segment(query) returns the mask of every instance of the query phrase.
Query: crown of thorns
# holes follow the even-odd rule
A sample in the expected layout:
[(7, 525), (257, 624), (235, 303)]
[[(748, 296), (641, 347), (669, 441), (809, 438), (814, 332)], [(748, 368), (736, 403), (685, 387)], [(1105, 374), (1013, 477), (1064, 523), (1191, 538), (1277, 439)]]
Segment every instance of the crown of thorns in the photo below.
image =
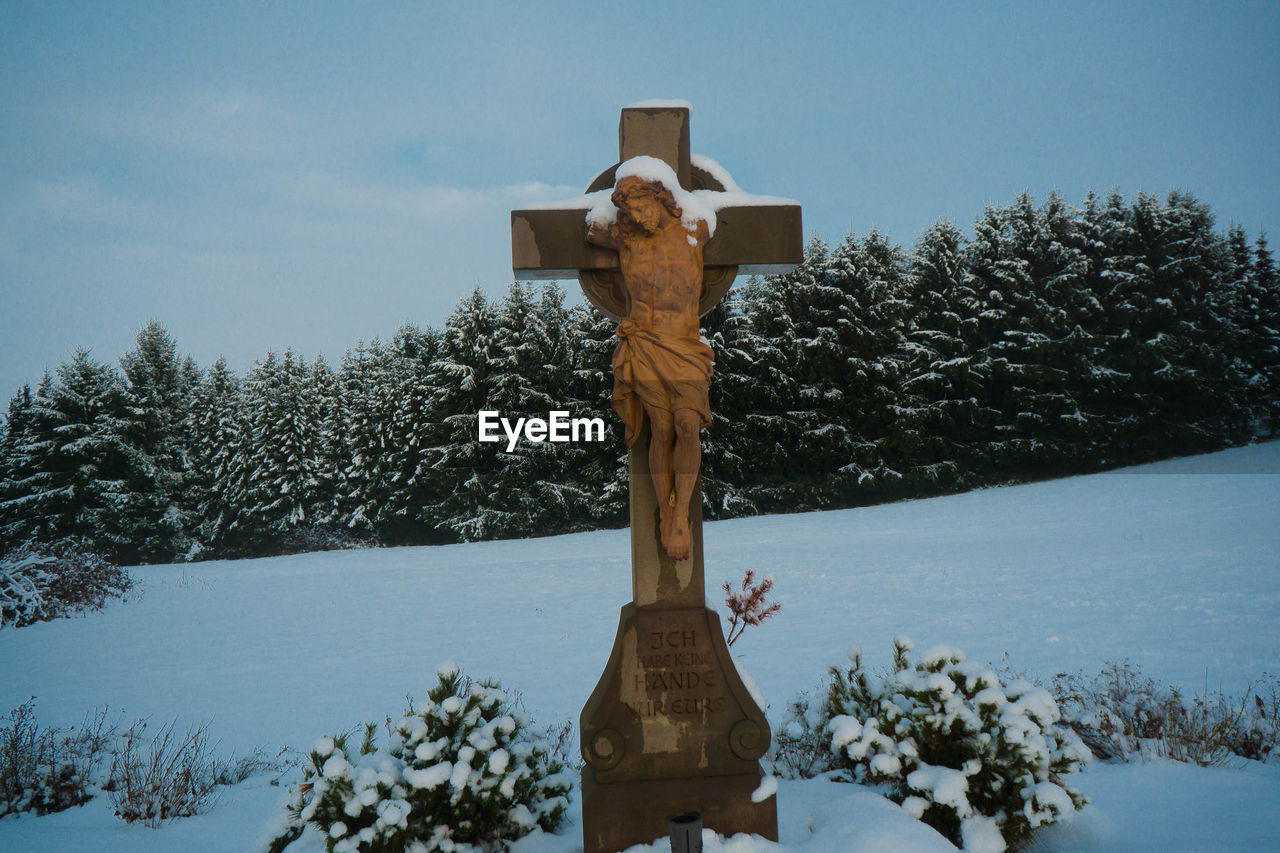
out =
[(647, 196), (654, 198), (660, 202), (672, 216), (679, 217), (682, 212), (672, 193), (666, 186), (659, 182), (649, 181), (639, 177), (629, 175), (620, 179), (611, 195), (611, 199), (616, 207), (622, 208), (622, 201), (633, 198)]

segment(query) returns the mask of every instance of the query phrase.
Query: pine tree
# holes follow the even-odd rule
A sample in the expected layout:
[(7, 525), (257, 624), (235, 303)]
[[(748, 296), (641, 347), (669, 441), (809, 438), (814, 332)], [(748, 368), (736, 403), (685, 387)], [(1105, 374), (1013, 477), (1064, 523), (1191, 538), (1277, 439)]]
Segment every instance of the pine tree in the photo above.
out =
[(490, 507), (490, 497), (502, 488), (499, 456), (506, 444), (478, 442), (478, 413), (488, 408), (500, 354), (496, 341), (496, 314), (478, 287), (458, 305), (445, 323), (439, 357), (433, 362), (429, 381), (433, 394), (430, 404), (434, 419), (429, 452), (441, 481), (441, 497), (429, 510), (436, 533), (447, 541), (472, 541), (493, 538), (517, 525), (509, 510), (495, 510)]
[(122, 503), (122, 534), (143, 562), (168, 561), (181, 549), (186, 522), (181, 497), (186, 470), (184, 426), (188, 413), (192, 363), (184, 368), (177, 355), (174, 341), (159, 324), (152, 320), (136, 335), (136, 347), (120, 359), (126, 383), (126, 412), (120, 423), (122, 442), (128, 447), (131, 465)]
[[(516, 418), (547, 417), (547, 413), (558, 408), (558, 402), (546, 390), (547, 371), (553, 355), (551, 339), (528, 284), (514, 281), (497, 312), (489, 396), (484, 406), (515, 422)], [(498, 486), (484, 502), (491, 518), (507, 520), (493, 528), (489, 535), (499, 538), (511, 537), (524, 532), (545, 532), (564, 527), (568, 512), (552, 482), (556, 479), (555, 446), (546, 441), (537, 443), (520, 440), (508, 450), (505, 437), (494, 460), (494, 473)]]
[(342, 387), (339, 420), (341, 424), (341, 440), (348, 458), (343, 466), (337, 490), (337, 518), (346, 527), (356, 532), (377, 533), (383, 522), (383, 510), (390, 497), (395, 470), (392, 458), (393, 447), (390, 432), (396, 406), (394, 380), (394, 352), (376, 338), (367, 347), (362, 343), (344, 356), (341, 374)]
[(121, 424), (126, 405), (124, 384), (115, 370), (91, 358), (86, 350), (80, 349), (57, 369), (57, 381), (43, 381), (33, 399), (31, 429), (23, 467), (34, 473), (20, 484), (23, 522), (20, 529), (12, 532), (21, 538), (49, 542), (72, 538), (114, 560), (129, 561), (135, 557), (122, 522), (126, 483), (130, 470), (130, 451), (121, 439)]
[(316, 404), (311, 392), (308, 367), (288, 349), (280, 359), (272, 351), (250, 371), (245, 390), (246, 431), (233, 465), (234, 503), (237, 509), (237, 519), (228, 526), (229, 537), (237, 546), (260, 554), (287, 547), (289, 538), (312, 524), (319, 507), (317, 466), (320, 425), (316, 416)]
[(343, 407), (340, 379), (321, 354), (311, 364), (309, 375), (309, 395), (314, 402), (317, 433), (315, 454), (316, 460), (315, 475), (317, 481), (311, 523), (320, 527), (331, 528), (341, 525), (339, 494), (342, 484), (342, 470), (348, 458), (346, 436), (338, 427)]
[(1254, 342), (1251, 361), (1252, 373), (1249, 380), (1254, 419), (1258, 430), (1269, 436), (1280, 434), (1280, 276), (1264, 235), (1259, 235), (1255, 243), (1253, 269), (1249, 279), (1250, 311), (1245, 320), (1246, 332)]
[(814, 455), (810, 433), (822, 428), (813, 392), (805, 393), (814, 380), (815, 368), (809, 364), (811, 352), (807, 342), (814, 339), (814, 324), (809, 319), (811, 307), (823, 290), (818, 282), (829, 252), (825, 243), (815, 238), (807, 245), (803, 262), (787, 274), (751, 279), (745, 291), (745, 311), (750, 320), (748, 336), (743, 340), (743, 348), (754, 356), (750, 369), (756, 387), (765, 393), (753, 407), (755, 414), (749, 417), (755, 452), (747, 457), (754, 461), (748, 483), (753, 502), (763, 513), (816, 508), (829, 499), (830, 466)]
[(1133, 386), (1144, 405), (1138, 420), (1141, 426), (1135, 442), (1138, 461), (1161, 458), (1178, 453), (1207, 450), (1222, 446), (1224, 433), (1239, 434), (1239, 425), (1232, 422), (1240, 410), (1242, 379), (1233, 375), (1228, 360), (1215, 341), (1218, 319), (1210, 310), (1217, 271), (1215, 265), (1221, 249), (1209, 210), (1187, 194), (1171, 192), (1167, 205), (1141, 193), (1131, 209), (1136, 292), (1141, 301), (1132, 319), (1133, 341), (1126, 349)]
[(194, 391), (185, 430), (189, 438), (188, 456), (189, 472), (185, 487), (189, 534), (196, 546), (192, 553), (206, 552), (217, 555), (225, 550), (227, 528), (237, 516), (237, 509), (232, 500), (238, 489), (232, 478), (236, 470), (235, 460), (245, 434), (242, 413), (242, 399), (239, 379), (230, 371), (224, 358), (219, 357)]
[(27, 495), (30, 477), (36, 474), (30, 455), (30, 447), (34, 438), (34, 408), (33, 395), (29, 384), (24, 384), (10, 400), (0, 438), (0, 556), (24, 540), (25, 514), (22, 498)]
[[(601, 446), (607, 447), (613, 444), (607, 427), (602, 441), (584, 441), (547, 445), (534, 488), (537, 507), (534, 525), (537, 533), (557, 533), (584, 529), (593, 509), (594, 496), (600, 485), (580, 482), (580, 473), (597, 455)], [(553, 409), (568, 412), (570, 417), (601, 418), (608, 424), (608, 411), (578, 409), (574, 395), (575, 348), (580, 342), (569, 311), (565, 306), (565, 292), (554, 282), (543, 284), (538, 293), (536, 313), (545, 351), (542, 365), (537, 368), (537, 384)]]
[(1031, 316), (1031, 328), (1043, 336), (1043, 348), (1036, 356), (1032, 374), (1037, 380), (1032, 400), (1045, 426), (1037, 441), (1041, 453), (1040, 472), (1056, 473), (1089, 470), (1103, 463), (1097, 432), (1098, 417), (1089, 407), (1094, 366), (1100, 357), (1097, 332), (1101, 324), (1100, 306), (1090, 291), (1089, 221), (1084, 211), (1069, 207), (1055, 190), (1037, 210), (1033, 274), (1040, 297), (1040, 314)]
[(763, 430), (758, 420), (769, 415), (766, 408), (771, 390), (762, 387), (755, 373), (755, 360), (760, 342), (755, 338), (746, 305), (746, 288), (734, 287), (703, 320), (703, 336), (709, 340), (714, 354), (714, 368), (710, 392), (712, 423), (702, 434), (702, 482), (704, 518), (713, 519), (753, 515), (759, 512), (754, 499), (751, 478), (754, 456), (762, 450), (756, 430)]
[(623, 425), (610, 404), (613, 385), (612, 357), (616, 344), (616, 323), (589, 305), (577, 305), (568, 313), (568, 331), (563, 346), (568, 369), (566, 398), (571, 411), (579, 412), (585, 417), (603, 417), (607, 426), (605, 441), (581, 445), (582, 460), (568, 473), (574, 486), (584, 494), (586, 503), (574, 520), (577, 527), (618, 527), (627, 524), (629, 508), (628, 450), (625, 446)]
[(912, 310), (907, 302), (906, 261), (902, 251), (875, 230), (859, 241), (847, 240), (830, 257), (826, 274), (838, 284), (848, 308), (837, 332), (844, 363), (844, 381), (838, 396), (828, 394), (830, 423), (841, 425), (846, 443), (837, 473), (841, 483), (839, 503), (862, 502), (900, 494), (904, 459), (892, 444), (893, 425), (900, 416), (912, 414), (910, 403), (900, 395), (907, 358), (905, 332), (912, 320)]
[(901, 389), (900, 411), (894, 425), (894, 444), (904, 459), (904, 478), (918, 489), (929, 491), (973, 487), (990, 475), (986, 465), (985, 442), (995, 411), (984, 403), (989, 376), (981, 369), (977, 355), (983, 343), (978, 336), (979, 312), (983, 298), (972, 289), (977, 280), (966, 275), (965, 239), (957, 227), (944, 220), (924, 231), (912, 255), (909, 279), (910, 301), (915, 305), (915, 321), (907, 328), (904, 346), (907, 363)]
[(426, 509), (442, 497), (427, 443), (432, 432), (430, 366), (439, 352), (439, 333), (429, 328), (422, 330), (407, 324), (397, 332), (392, 344), (395, 356), (392, 362), (395, 403), (389, 427), (390, 447), (387, 469), (392, 472), (387, 502), (383, 509), (379, 535), (382, 541), (392, 543), (419, 544), (433, 540)]

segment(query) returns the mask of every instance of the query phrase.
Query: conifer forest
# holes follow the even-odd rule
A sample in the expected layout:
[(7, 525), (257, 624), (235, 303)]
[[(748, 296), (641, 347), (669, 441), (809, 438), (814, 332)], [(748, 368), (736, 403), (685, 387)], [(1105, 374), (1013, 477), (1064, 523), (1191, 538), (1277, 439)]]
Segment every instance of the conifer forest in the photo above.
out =
[[(986, 208), (968, 235), (946, 220), (931, 226), (909, 250), (876, 231), (831, 246), (814, 239), (801, 266), (786, 275), (743, 279), (702, 322), (715, 353), (711, 426), (703, 431), (704, 517), (716, 518), (861, 505), (1116, 467), (1245, 443), (1280, 431), (1280, 282), (1266, 239), (1234, 225), (1220, 231), (1207, 205), (1177, 191), (1166, 198), (1091, 194), (1077, 207), (1057, 195)], [(116, 367), (82, 350), (11, 398), (0, 439), (0, 552), (27, 542), (73, 542), (123, 564), (262, 555), (351, 544), (423, 544), (534, 536), (625, 524), (627, 511), (626, 462), (619, 424), (609, 408), (614, 324), (587, 306), (567, 306), (563, 289), (516, 282), (500, 301), (475, 291), (458, 304), (441, 329), (404, 326), (390, 339), (357, 344), (335, 365), (273, 350), (240, 376), (221, 359), (201, 368), (153, 321)], [(476, 424), (481, 410), (544, 418), (551, 409), (606, 419), (611, 430), (603, 443), (479, 443)]]

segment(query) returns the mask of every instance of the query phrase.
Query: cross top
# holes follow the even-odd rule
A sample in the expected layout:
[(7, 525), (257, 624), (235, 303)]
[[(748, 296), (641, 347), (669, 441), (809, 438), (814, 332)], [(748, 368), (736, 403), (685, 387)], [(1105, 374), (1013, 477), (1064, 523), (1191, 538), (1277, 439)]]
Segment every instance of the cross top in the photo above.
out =
[(626, 294), (618, 276), (618, 254), (588, 243), (586, 216), (595, 199), (590, 195), (613, 187), (616, 172), (621, 163), (638, 156), (652, 156), (670, 165), (683, 189), (706, 192), (715, 203), (717, 228), (704, 253), (703, 292), (698, 313), (705, 314), (723, 297), (737, 274), (775, 274), (791, 269), (803, 259), (800, 205), (792, 200), (744, 194), (714, 161), (690, 153), (690, 105), (677, 101), (645, 101), (622, 109), (619, 125), (619, 161), (599, 173), (586, 188), (588, 195), (511, 212), (513, 273), (517, 279), (553, 279), (578, 278), (589, 301), (606, 315), (617, 321), (626, 315)]

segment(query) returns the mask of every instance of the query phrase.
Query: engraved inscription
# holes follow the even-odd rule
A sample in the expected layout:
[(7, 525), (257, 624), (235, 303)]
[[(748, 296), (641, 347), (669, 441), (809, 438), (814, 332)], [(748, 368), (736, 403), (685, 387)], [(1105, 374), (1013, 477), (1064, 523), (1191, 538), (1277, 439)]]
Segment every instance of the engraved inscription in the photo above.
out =
[(625, 684), (623, 701), (640, 719), (669, 718), (723, 712), (729, 708), (723, 682), (706, 632), (697, 628), (683, 628), (675, 630), (650, 631), (642, 633), (633, 660), (635, 665), (627, 668), (630, 682)]

